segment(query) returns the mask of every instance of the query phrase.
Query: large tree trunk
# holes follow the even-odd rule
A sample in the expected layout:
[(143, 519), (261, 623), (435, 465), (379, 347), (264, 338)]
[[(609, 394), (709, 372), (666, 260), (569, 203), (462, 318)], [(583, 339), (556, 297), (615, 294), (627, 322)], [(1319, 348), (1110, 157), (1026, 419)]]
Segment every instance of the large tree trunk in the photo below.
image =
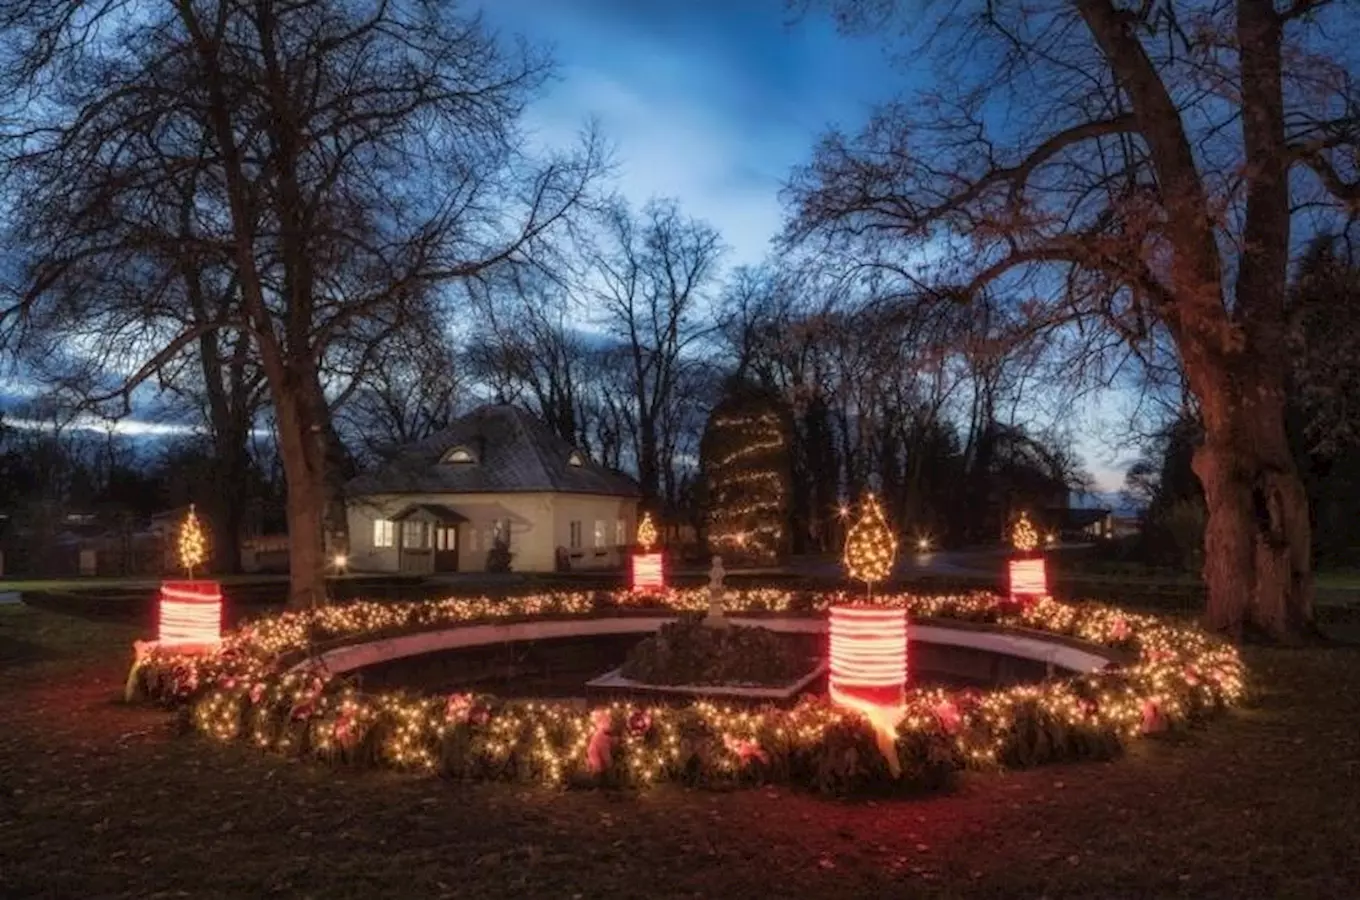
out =
[(659, 443), (655, 421), (651, 416), (644, 413), (639, 422), (638, 466), (640, 487), (645, 501), (654, 502), (661, 496), (660, 472), (658, 463)]
[(325, 567), (324, 526), (327, 504), (325, 426), (309, 398), (310, 392), (302, 389), (295, 391), (283, 390), (275, 393), (280, 454), (284, 469), (287, 491), (286, 503), (289, 537), (290, 587), (288, 605), (293, 608), (309, 608), (325, 602)]
[(1280, 641), (1296, 641), (1312, 631), (1313, 623), (1310, 527), (1306, 494), (1287, 442), (1282, 393), (1243, 376), (1233, 380), (1235, 386), (1201, 398), (1205, 422), (1205, 440), (1194, 456), (1193, 467), (1203, 486), (1208, 510), (1203, 574), (1208, 594), (1205, 616), (1206, 627), (1236, 639), (1253, 630)]

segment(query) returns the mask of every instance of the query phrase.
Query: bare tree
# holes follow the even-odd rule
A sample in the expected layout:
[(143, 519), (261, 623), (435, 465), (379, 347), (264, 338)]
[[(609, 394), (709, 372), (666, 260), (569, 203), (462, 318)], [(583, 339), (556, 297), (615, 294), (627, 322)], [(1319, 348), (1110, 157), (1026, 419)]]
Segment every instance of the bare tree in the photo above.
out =
[[(67, 304), (77, 322), (92, 303), (95, 313), (150, 324), (127, 353), (145, 361), (122, 386), (124, 393), (169, 362), (205, 331), (226, 327), (249, 330), (269, 387), (288, 490), (292, 604), (312, 604), (324, 598), (323, 521), (336, 480), (328, 475), (339, 448), (324, 376), (328, 359), (359, 334), (377, 343), (411, 322), (421, 323), (437, 288), (502, 266), (531, 264), (568, 220), (602, 163), (594, 143), (538, 166), (526, 157), (514, 123), (548, 72), (547, 61), (522, 48), (509, 53), (474, 19), (460, 18), (432, 0), (393, 0), (362, 8), (335, 0), (130, 3), (15, 2), (0, 5), (0, 20), (6, 27), (5, 82), (18, 97), (38, 94), (16, 114), (4, 140), (12, 210), (46, 212), (18, 234), (34, 262), (7, 313), (14, 321), (41, 303)], [(231, 318), (179, 328), (142, 307), (157, 295), (137, 292), (115, 307), (62, 284), (92, 284), (92, 275), (132, 252), (178, 252), (186, 248), (143, 214), (143, 198), (156, 195), (168, 158), (172, 167), (204, 171), (199, 244), (230, 256), (240, 300)], [(362, 355), (345, 363), (354, 374), (366, 371)]]
[[(1322, 0), (1179, 3), (1118, 3), (1113, 0), (1003, 4), (956, 3), (922, 26), (935, 36), (928, 48), (943, 65), (938, 90), (882, 110), (859, 138), (830, 135), (790, 188), (796, 215), (787, 237), (905, 248), (931, 246), (942, 261), (903, 269), (903, 279), (933, 298), (969, 300), (990, 289), (1023, 302), (1034, 319), (1109, 330), (1137, 349), (1160, 327), (1170, 335), (1204, 419), (1204, 441), (1194, 461), (1209, 507), (1205, 560), (1208, 625), (1235, 636), (1251, 625), (1284, 640), (1312, 627), (1308, 505), (1284, 432), (1285, 291), (1293, 219), (1304, 208), (1354, 209), (1360, 190), (1345, 152), (1357, 146), (1357, 97), (1338, 35), (1346, 33), (1345, 5)], [(902, 5), (835, 0), (831, 5), (851, 27), (881, 27)]]
[(503, 401), (524, 398), (547, 424), (565, 440), (588, 447), (589, 422), (585, 402), (585, 371), (591, 351), (587, 338), (575, 324), (581, 319), (580, 304), (559, 280), (542, 272), (517, 270), (505, 273), (506, 277), (489, 280), (474, 293), (477, 324), (469, 339), (466, 353), (475, 370), (489, 382)]
[(687, 369), (696, 364), (702, 340), (714, 329), (704, 321), (723, 249), (719, 234), (708, 224), (684, 216), (674, 201), (662, 200), (648, 203), (637, 216), (621, 203), (607, 214), (601, 247), (590, 255), (596, 281), (595, 293), (603, 312), (601, 324), (619, 341), (625, 362), (632, 405), (629, 424), (638, 474), (644, 497), (654, 501), (668, 488), (668, 500), (675, 502), (675, 481), (663, 486), (663, 473), (672, 472), (679, 441), (673, 429), (683, 426), (676, 408)]
[(357, 386), (335, 410), (337, 425), (348, 445), (357, 447), (361, 461), (385, 460), (396, 449), (419, 441), (447, 427), (453, 420), (466, 387), (460, 375), (459, 361), (449, 340), (432, 323), (429, 329), (405, 329), (383, 344), (380, 352), (374, 354), (369, 372), (363, 378), (350, 381)]

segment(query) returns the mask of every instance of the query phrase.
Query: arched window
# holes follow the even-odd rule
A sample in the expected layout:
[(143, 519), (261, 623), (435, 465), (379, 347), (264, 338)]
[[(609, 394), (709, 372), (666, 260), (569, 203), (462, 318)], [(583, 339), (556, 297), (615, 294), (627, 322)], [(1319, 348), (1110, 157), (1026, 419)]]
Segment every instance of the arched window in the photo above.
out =
[(573, 451), (569, 456), (567, 461), (568, 465), (575, 467), (580, 467), (585, 465), (585, 456), (579, 451)]
[(475, 456), (468, 448), (459, 446), (451, 449), (444, 455), (443, 462), (453, 464), (470, 464), (476, 462)]

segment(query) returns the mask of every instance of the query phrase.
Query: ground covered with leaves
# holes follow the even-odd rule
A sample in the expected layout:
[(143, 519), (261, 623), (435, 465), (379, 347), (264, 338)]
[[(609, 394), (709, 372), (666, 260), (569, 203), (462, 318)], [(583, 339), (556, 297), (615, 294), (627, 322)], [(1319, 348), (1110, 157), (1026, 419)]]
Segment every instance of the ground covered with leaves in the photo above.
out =
[(641, 792), (559, 791), (499, 785), (466, 786), (381, 772), (335, 770), (259, 754), (245, 744), (218, 745), (176, 733), (172, 714), (118, 703), (137, 628), (19, 607), (0, 607), (0, 897), (440, 897), (738, 897), (751, 896), (1350, 897), (1360, 877), (1360, 648), (1247, 649), (1254, 693), (1249, 705), (1188, 734), (1137, 742), (1128, 757), (1111, 763), (1050, 766), (1024, 772), (969, 775), (948, 795), (915, 800), (837, 802), (781, 789), (716, 793), (662, 787)]

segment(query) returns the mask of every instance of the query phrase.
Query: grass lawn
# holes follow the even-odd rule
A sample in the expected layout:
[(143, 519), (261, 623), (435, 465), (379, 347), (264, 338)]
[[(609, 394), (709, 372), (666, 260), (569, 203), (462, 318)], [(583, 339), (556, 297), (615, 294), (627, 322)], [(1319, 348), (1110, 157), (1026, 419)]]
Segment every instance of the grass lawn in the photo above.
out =
[(851, 896), (1130, 897), (1352, 897), (1360, 878), (1360, 648), (1247, 651), (1256, 690), (1252, 705), (1187, 736), (1140, 742), (1119, 762), (1046, 767), (1028, 772), (968, 776), (953, 794), (914, 801), (834, 802), (778, 789), (709, 794), (668, 787), (641, 793), (559, 792), (509, 785), (466, 786), (383, 773), (331, 770), (176, 735), (170, 713), (116, 703), (136, 628), (115, 622), (92, 622), (23, 607), (0, 607), (0, 896), (9, 897), (683, 897)]
[[(29, 579), (0, 579), (0, 593), (15, 591), (78, 591), (98, 589), (156, 589), (163, 579), (159, 576), (91, 576), (85, 577)], [(288, 576), (281, 574), (243, 574), (241, 575), (213, 576), (215, 580), (227, 585), (287, 584)]]

